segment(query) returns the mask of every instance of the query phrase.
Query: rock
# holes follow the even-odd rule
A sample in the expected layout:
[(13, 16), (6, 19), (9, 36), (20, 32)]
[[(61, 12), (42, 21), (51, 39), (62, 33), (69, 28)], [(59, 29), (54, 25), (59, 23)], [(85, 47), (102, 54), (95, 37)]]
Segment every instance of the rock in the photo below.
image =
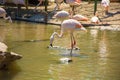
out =
[(0, 55), (0, 69), (5, 69), (10, 63), (14, 61), (22, 58), (22, 56), (13, 52), (2, 52), (1, 50)]
[(61, 57), (60, 62), (64, 64), (69, 64), (67, 63), (72, 62), (72, 59), (70, 58), (64, 57), (66, 58), (62, 58)]

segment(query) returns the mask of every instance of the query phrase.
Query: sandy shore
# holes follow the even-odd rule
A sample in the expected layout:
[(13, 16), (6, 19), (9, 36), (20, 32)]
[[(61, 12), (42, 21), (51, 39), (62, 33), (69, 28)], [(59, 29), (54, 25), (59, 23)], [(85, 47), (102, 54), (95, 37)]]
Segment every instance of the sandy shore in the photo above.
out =
[[(12, 18), (15, 19), (27, 21), (36, 22), (44, 22), (44, 17), (46, 16), (44, 10), (44, 6), (41, 6), (36, 9), (39, 11), (35, 12), (33, 11), (34, 7), (29, 7), (29, 10), (27, 10), (24, 8), (23, 8), (20, 10), (16, 10), (16, 8), (10, 9), (8, 7), (7, 11), (9, 15), (11, 15)], [(106, 23), (110, 25), (116, 25), (120, 26), (120, 3), (110, 3), (110, 6), (109, 15), (105, 15), (101, 14), (103, 13), (103, 10), (100, 4), (100, 2), (98, 2), (97, 6), (97, 10), (99, 14), (99, 18), (103, 21), (102, 22)], [(88, 2), (82, 2), (80, 6), (76, 7), (76, 12), (74, 13), (79, 14), (80, 14), (85, 16), (89, 18), (90, 20), (92, 16), (93, 16), (94, 12), (94, 2), (91, 2), (89, 5)], [(59, 21), (55, 21), (57, 20), (53, 19), (52, 18), (51, 12), (53, 11), (55, 5), (54, 4), (53, 2), (52, 5), (51, 3), (48, 7), (48, 22), (46, 23), (57, 24), (61, 24), (61, 22)], [(64, 4), (64, 2), (61, 6), (61, 9), (68, 11), (70, 10), (70, 8), (68, 4)], [(83, 21), (79, 21), (83, 24), (89, 26), (93, 26), (93, 24), (92, 24), (88, 21), (89, 22)], [(20, 15), (18, 16), (16, 18), (16, 15)]]

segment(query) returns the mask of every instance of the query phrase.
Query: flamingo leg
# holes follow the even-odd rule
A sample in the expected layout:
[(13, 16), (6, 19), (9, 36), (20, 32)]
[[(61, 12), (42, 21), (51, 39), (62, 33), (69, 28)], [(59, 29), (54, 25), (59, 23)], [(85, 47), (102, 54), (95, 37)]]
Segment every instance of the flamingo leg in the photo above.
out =
[(76, 41), (74, 35), (73, 36), (73, 47), (76, 47)]
[(74, 44), (73, 43), (73, 33), (70, 33), (71, 41), (71, 48), (70, 55), (72, 59), (72, 53)]
[(34, 9), (34, 13), (37, 9), (39, 5), (40, 6), (41, 5), (43, 0), (38, 0), (39, 2), (35, 8)]
[(75, 15), (75, 6), (71, 6), (72, 8), (72, 14)]
[(78, 50), (80, 48), (76, 47), (76, 41), (74, 36), (72, 32), (72, 37), (71, 48), (75, 48), (73, 49)]

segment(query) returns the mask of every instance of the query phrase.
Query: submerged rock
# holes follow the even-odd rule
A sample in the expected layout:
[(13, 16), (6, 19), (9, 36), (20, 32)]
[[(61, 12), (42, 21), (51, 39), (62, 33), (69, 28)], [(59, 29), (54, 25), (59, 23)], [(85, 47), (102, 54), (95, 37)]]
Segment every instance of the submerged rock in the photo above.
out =
[(64, 57), (66, 58), (62, 58), (61, 57), (60, 62), (64, 64), (69, 64), (67, 63), (72, 62), (72, 59), (70, 58)]

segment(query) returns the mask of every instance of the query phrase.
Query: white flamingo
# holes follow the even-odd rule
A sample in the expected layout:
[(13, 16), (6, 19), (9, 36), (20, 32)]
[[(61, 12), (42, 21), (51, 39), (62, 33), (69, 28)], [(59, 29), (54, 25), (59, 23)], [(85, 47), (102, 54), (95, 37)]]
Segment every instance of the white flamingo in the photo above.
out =
[(78, 21), (88, 21), (88, 18), (82, 15), (77, 14), (73, 16), (72, 15), (72, 19), (74, 19)]
[(6, 17), (6, 13), (7, 14), (5, 10), (2, 8), (0, 8), (0, 17), (2, 17), (6, 20), (8, 20), (12, 23), (11, 17), (10, 16)]
[(100, 21), (99, 20), (97, 16), (93, 16), (91, 19), (91, 23), (98, 24), (99, 24)]
[(101, 4), (104, 8), (105, 15), (106, 14), (108, 14), (110, 4), (110, 0), (102, 0), (101, 3)]
[(53, 18), (57, 18), (58, 19), (62, 22), (64, 20), (69, 18), (69, 13), (67, 11), (61, 10), (63, 11), (59, 11), (56, 13), (55, 14), (53, 17)]
[(92, 22), (90, 23), (99, 24), (100, 22), (100, 21), (98, 17), (98, 13), (97, 11), (93, 17), (92, 17), (90, 21)]
[(67, 19), (69, 20), (64, 20), (61, 25), (61, 31), (60, 35), (56, 32), (53, 33), (50, 38), (50, 46), (53, 47), (54, 36), (56, 35), (57, 37), (62, 38), (62, 37), (64, 33), (64, 32), (69, 31), (70, 32), (71, 40), (71, 47), (72, 49), (76, 47), (76, 41), (74, 37), (73, 32), (76, 30), (80, 30), (87, 31), (81, 24), (81, 23), (76, 20), (72, 19)]
[(25, 0), (2, 0), (1, 2), (2, 4), (9, 3), (20, 4), (25, 5)]
[(62, 10), (63, 11), (58, 11), (53, 17), (53, 18), (57, 18), (58, 19), (62, 22), (63, 20), (71, 18), (72, 19), (74, 19), (78, 21), (88, 21), (88, 18), (82, 15), (77, 14), (72, 16), (72, 14), (73, 13), (69, 12)]

